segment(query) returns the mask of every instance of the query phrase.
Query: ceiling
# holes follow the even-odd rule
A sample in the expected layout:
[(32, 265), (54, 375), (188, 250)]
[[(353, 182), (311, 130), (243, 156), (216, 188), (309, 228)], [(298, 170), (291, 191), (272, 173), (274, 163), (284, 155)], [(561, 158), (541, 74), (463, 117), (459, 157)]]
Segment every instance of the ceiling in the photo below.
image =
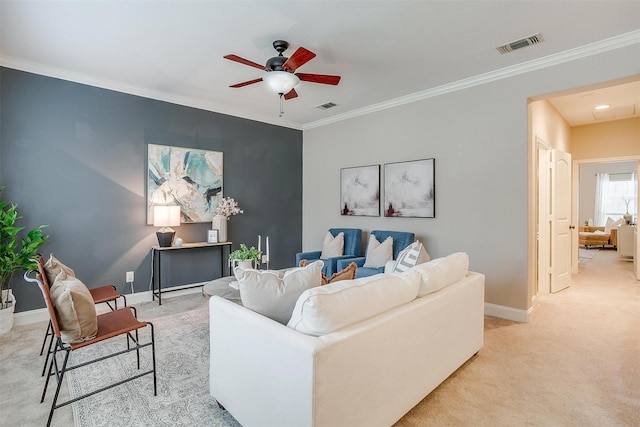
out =
[[(510, 72), (526, 71), (530, 65), (560, 60), (578, 49), (587, 54), (602, 48), (640, 42), (640, 1), (482, 1), (190, 1), (64, 1), (0, 0), (0, 64), (8, 67), (293, 128), (302, 129), (425, 97), (462, 83)], [(261, 64), (276, 54), (271, 43), (279, 38), (289, 41), (288, 57), (301, 45), (318, 55), (296, 71), (343, 76), (338, 86), (301, 82), (296, 88), (299, 97), (284, 102), (284, 117), (279, 117), (279, 96), (270, 92), (264, 82), (235, 89), (229, 85), (261, 77), (261, 70), (224, 59), (223, 55), (234, 54)], [(589, 123), (593, 100), (605, 99), (608, 92), (599, 89), (589, 96), (571, 95), (552, 102), (571, 124)], [(497, 46), (540, 32), (544, 42), (500, 55)], [(636, 116), (640, 108), (637, 83), (630, 89), (617, 90), (615, 96), (621, 106), (634, 104)], [(325, 111), (315, 107), (330, 101), (338, 105)]]

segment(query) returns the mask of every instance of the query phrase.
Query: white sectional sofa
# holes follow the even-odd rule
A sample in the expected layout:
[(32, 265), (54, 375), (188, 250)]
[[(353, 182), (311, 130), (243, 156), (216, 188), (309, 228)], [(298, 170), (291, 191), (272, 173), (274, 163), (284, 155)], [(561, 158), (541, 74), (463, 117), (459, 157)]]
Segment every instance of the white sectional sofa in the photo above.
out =
[(468, 258), (463, 252), (416, 266), (407, 273), (378, 275), (352, 281), (337, 282), (305, 291), (299, 298), (288, 326), (284, 325), (215, 295), (210, 300), (210, 334), (211, 338), (210, 389), (212, 396), (245, 427), (364, 426), (390, 426), (399, 419), (477, 352), (483, 346), (484, 298), (484, 275), (468, 271)]

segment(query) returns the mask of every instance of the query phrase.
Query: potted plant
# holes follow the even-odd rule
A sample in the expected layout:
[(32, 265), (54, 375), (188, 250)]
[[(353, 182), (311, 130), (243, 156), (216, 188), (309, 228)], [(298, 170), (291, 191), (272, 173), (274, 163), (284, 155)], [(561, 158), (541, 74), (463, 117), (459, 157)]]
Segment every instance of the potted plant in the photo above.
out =
[(246, 268), (251, 268), (255, 265), (259, 265), (260, 263), (262, 252), (258, 250), (253, 246), (249, 248), (244, 244), (240, 244), (240, 248), (230, 253), (229, 257), (229, 261), (235, 265), (236, 263), (242, 265)]
[(48, 237), (42, 232), (45, 224), (29, 231), (25, 237), (18, 242), (20, 232), (25, 228), (14, 225), (20, 218), (16, 205), (3, 200), (0, 203), (0, 324), (0, 334), (10, 331), (13, 324), (13, 314), (16, 302), (11, 291), (11, 280), (14, 273), (19, 270), (29, 270), (37, 268), (37, 264), (33, 261), (41, 245), (47, 241)]

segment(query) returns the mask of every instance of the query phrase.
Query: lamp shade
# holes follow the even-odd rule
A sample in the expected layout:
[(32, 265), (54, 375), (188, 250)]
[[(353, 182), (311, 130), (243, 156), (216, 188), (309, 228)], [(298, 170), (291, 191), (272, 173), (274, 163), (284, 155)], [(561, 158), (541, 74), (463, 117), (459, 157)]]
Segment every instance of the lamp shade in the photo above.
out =
[(180, 206), (154, 206), (154, 221), (153, 225), (156, 227), (163, 227), (180, 226)]
[(298, 84), (300, 80), (295, 74), (284, 71), (272, 71), (266, 73), (266, 76), (262, 78), (269, 86), (273, 91), (279, 94), (286, 94)]

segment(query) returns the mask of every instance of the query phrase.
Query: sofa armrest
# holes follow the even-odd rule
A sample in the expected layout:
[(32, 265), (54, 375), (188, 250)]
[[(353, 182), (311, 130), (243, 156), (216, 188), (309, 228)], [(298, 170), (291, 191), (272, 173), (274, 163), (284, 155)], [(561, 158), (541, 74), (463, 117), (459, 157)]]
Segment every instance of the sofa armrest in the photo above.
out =
[(327, 345), (315, 337), (307, 336), (241, 306), (214, 295), (209, 301), (210, 313), (210, 394), (222, 405), (244, 426), (281, 425), (284, 419), (291, 426), (312, 426), (312, 411), (314, 395), (314, 366), (316, 354)]
[(610, 231), (609, 244), (615, 246), (617, 246), (617, 231), (619, 231), (615, 228), (612, 228)]

